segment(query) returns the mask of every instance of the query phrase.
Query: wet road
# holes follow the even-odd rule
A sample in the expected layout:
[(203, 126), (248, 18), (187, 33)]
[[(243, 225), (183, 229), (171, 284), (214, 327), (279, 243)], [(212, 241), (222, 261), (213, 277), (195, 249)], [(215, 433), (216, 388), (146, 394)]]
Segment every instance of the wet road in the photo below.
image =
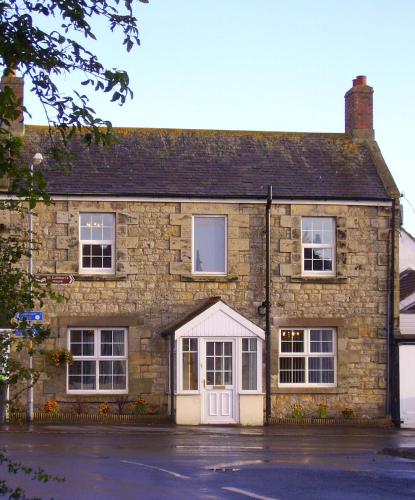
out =
[(28, 495), (66, 499), (219, 499), (223, 498), (236, 499), (256, 498), (261, 499), (410, 499), (415, 499), (415, 460), (383, 454), (383, 449), (415, 451), (415, 431), (387, 429), (323, 427), (283, 427), (275, 426), (266, 428), (182, 427), (87, 426), (40, 425), (32, 427), (11, 427), (0, 430), (0, 445), (15, 459), (30, 465), (39, 465), (52, 474), (66, 476), (65, 484), (49, 483), (44, 485), (16, 478), (16, 484), (26, 487)]

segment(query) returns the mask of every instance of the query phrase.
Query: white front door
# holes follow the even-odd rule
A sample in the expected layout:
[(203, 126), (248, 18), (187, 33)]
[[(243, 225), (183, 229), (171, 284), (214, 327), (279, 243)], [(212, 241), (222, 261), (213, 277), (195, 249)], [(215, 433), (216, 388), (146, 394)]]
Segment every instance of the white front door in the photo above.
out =
[(415, 386), (414, 382), (415, 378), (415, 345), (399, 345), (399, 362), (400, 398), (400, 413), (401, 427), (408, 428), (415, 428)]
[(202, 419), (203, 423), (220, 424), (237, 423), (237, 407), (236, 403), (237, 393), (236, 389), (235, 348), (235, 340), (203, 339), (203, 343), (201, 371), (203, 377), (202, 384), (203, 398)]

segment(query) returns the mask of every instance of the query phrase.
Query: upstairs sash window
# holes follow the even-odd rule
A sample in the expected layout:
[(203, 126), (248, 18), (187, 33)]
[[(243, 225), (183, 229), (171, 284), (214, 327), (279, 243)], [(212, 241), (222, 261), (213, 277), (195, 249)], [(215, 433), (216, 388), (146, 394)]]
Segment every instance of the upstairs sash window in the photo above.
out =
[(214, 274), (223, 275), (227, 273), (227, 238), (226, 234), (227, 230), (227, 223), (226, 216), (193, 216), (193, 273), (202, 274)]
[(115, 245), (115, 218), (114, 214), (108, 213), (82, 213), (80, 216), (80, 272), (87, 273), (99, 273), (97, 274), (113, 273), (115, 269), (114, 257)]
[(335, 275), (335, 219), (330, 217), (302, 217), (302, 235), (301, 239), (302, 245), (302, 264), (304, 274), (327, 275)]

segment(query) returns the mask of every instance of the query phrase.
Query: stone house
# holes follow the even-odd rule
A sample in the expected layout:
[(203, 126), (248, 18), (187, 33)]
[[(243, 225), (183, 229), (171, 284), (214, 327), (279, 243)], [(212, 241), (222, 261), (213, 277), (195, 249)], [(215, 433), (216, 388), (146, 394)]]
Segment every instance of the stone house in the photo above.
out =
[[(49, 347), (65, 347), (73, 351), (74, 365), (56, 371), (53, 378), (41, 380), (35, 388), (35, 406), (40, 406), (47, 400), (94, 403), (141, 396), (183, 424), (218, 423), (263, 424), (265, 411), (267, 418), (291, 416), (295, 404), (301, 405), (307, 415), (316, 415), (318, 404), (326, 404), (330, 415), (336, 416), (347, 406), (360, 416), (379, 417), (390, 415), (392, 382), (390, 340), (399, 323), (397, 258), (393, 258), (399, 219), (398, 191), (374, 139), (372, 92), (364, 77), (357, 77), (346, 95), (345, 133), (302, 133), (116, 128), (119, 141), (108, 149), (86, 148), (75, 138), (71, 146), (74, 156), (69, 174), (55, 167), (51, 155), (51, 140), (46, 127), (26, 126), (23, 137), (27, 162), (39, 151), (45, 159), (39, 167), (45, 174), (54, 204), (37, 206), (34, 228), (42, 244), (33, 257), (33, 271), (41, 280), (70, 274), (75, 280), (67, 285), (52, 285), (68, 299), (59, 304), (47, 303), (42, 312), (53, 328)], [(10, 214), (2, 214), (8, 224), (17, 223)]]
[(415, 428), (415, 387), (414, 383), (415, 373), (415, 240), (413, 236), (402, 227), (400, 233), (399, 249), (400, 273), (400, 330), (394, 339), (396, 347), (395, 349), (396, 353), (395, 362), (399, 369), (397, 370), (398, 378), (396, 385), (399, 389), (399, 413), (398, 419), (402, 427), (411, 428)]

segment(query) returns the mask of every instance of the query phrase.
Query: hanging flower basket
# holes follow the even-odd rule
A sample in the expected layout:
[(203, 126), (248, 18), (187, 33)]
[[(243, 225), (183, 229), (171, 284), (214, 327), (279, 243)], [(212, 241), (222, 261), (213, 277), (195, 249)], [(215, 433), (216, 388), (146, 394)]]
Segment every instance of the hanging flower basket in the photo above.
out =
[(73, 361), (73, 357), (71, 352), (66, 349), (62, 348), (63, 349), (54, 349), (46, 351), (45, 354), (46, 358), (51, 365), (57, 367), (66, 366), (66, 364), (72, 365)]

